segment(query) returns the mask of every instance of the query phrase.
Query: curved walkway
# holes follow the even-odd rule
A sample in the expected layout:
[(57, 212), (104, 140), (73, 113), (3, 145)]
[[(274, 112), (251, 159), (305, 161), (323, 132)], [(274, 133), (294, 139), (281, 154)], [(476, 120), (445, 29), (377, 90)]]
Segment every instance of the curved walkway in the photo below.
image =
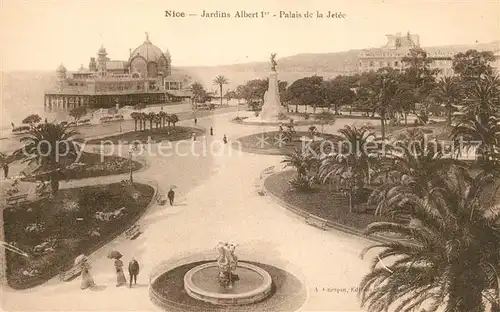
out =
[[(236, 126), (228, 121), (236, 115), (232, 113), (213, 117), (199, 118), (198, 126), (214, 128), (215, 136), (206, 138), (206, 146), (211, 146), (217, 153), (203, 153), (203, 138), (198, 138), (198, 142), (184, 141), (177, 154), (165, 157), (144, 155), (149, 167), (135, 175), (138, 180), (142, 178), (158, 181), (160, 193), (166, 191), (171, 184), (178, 185), (176, 203), (173, 207), (153, 205), (139, 222), (143, 233), (136, 240), (129, 240), (119, 237), (90, 256), (94, 279), (101, 288), (97, 291), (79, 290), (80, 279), (65, 283), (54, 279), (39, 287), (23, 291), (2, 290), (2, 307), (8, 311), (58, 310), (127, 311), (154, 311), (159, 309), (148, 299), (148, 275), (158, 264), (170, 259), (204, 250), (212, 250), (218, 241), (227, 240), (239, 244), (237, 252), (240, 259), (265, 263), (285, 269), (303, 280), (307, 288), (308, 298), (301, 311), (360, 311), (355, 289), (362, 277), (368, 270), (371, 261), (359, 259), (360, 251), (373, 243), (336, 231), (322, 231), (306, 224), (295, 215), (268, 198), (257, 195), (254, 183), (262, 169), (280, 162), (281, 157), (246, 154), (232, 149), (230, 144), (225, 145), (219, 142), (225, 132), (230, 140), (257, 131), (256, 127)], [(138, 288), (115, 288), (114, 264), (105, 256), (110, 249), (116, 249), (123, 253), (125, 263), (134, 255), (141, 265)], [(96, 179), (98, 183), (119, 181), (124, 177), (112, 176)], [(93, 183), (89, 180), (69, 182), (73, 186), (77, 183)]]

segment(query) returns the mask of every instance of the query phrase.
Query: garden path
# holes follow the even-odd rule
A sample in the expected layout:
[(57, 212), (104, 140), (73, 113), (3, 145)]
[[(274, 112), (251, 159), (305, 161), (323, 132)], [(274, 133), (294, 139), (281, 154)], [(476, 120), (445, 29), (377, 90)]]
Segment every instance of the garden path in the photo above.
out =
[[(54, 279), (41, 286), (24, 291), (2, 290), (2, 308), (8, 311), (60, 310), (65, 311), (155, 311), (159, 309), (150, 302), (148, 294), (148, 277), (156, 265), (168, 259), (200, 250), (212, 250), (219, 240), (227, 240), (239, 244), (236, 252), (240, 259), (257, 261), (281, 267), (303, 280), (309, 295), (301, 311), (329, 310), (334, 311), (356, 311), (360, 309), (355, 290), (361, 278), (368, 270), (370, 263), (358, 257), (362, 249), (373, 244), (369, 241), (333, 230), (327, 232), (311, 227), (267, 197), (258, 196), (253, 183), (264, 168), (279, 163), (282, 157), (239, 153), (228, 145), (220, 144), (223, 133), (227, 134), (230, 141), (241, 136), (265, 130), (255, 126), (243, 126), (228, 122), (235, 114), (231, 113), (212, 117), (200, 118), (197, 125), (204, 127), (214, 126), (215, 136), (206, 138), (218, 152), (196, 157), (191, 150), (193, 141), (183, 141), (176, 155), (165, 157), (144, 155), (149, 167), (134, 175), (137, 180), (145, 179), (157, 181), (163, 193), (172, 184), (178, 185), (176, 203), (173, 207), (153, 205), (139, 222), (144, 233), (134, 240), (129, 240), (119, 237), (90, 256), (93, 276), (101, 291), (79, 290), (80, 278), (64, 283)], [(139, 280), (140, 288), (116, 288), (113, 262), (105, 257), (110, 249), (116, 249), (123, 253), (126, 264), (133, 255), (141, 265)], [(72, 187), (120, 181), (128, 175), (81, 180), (62, 183), (61, 187)], [(192, 151), (202, 153), (203, 139), (199, 137)], [(340, 120), (338, 124), (330, 127), (329, 132), (346, 124), (348, 120)]]

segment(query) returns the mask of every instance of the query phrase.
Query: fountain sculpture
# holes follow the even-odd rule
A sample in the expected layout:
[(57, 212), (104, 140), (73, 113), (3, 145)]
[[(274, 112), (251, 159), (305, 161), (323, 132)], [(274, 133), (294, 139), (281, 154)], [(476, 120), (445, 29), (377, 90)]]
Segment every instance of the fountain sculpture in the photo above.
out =
[(234, 253), (237, 245), (226, 243), (228, 242), (219, 242), (215, 249), (218, 254), (216, 261), (212, 261), (197, 266), (188, 271), (184, 276), (184, 289), (189, 296), (195, 299), (211, 303), (217, 305), (244, 305), (259, 302), (271, 295), (272, 281), (270, 274), (263, 269), (255, 265), (245, 262), (238, 262), (238, 258)]

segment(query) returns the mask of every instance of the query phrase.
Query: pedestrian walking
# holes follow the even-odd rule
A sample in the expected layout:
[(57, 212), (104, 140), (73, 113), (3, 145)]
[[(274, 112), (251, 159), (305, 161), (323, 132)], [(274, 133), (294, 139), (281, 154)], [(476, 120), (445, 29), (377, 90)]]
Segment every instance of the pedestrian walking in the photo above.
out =
[(88, 259), (84, 259), (81, 263), (81, 270), (82, 268), (81, 275), (82, 279), (80, 288), (83, 290), (88, 288), (92, 288), (95, 287), (95, 284), (92, 276), (90, 272), (91, 267), (88, 261)]
[(210, 127), (210, 135), (213, 136), (213, 129), (214, 128)]
[(197, 118), (195, 118), (194, 121), (195, 125), (197, 125)]
[(227, 137), (224, 133), (223, 140), (224, 144), (227, 144), (228, 140), (227, 141)]
[(192, 140), (195, 141), (196, 141), (196, 133), (193, 132), (192, 135)]
[(116, 259), (114, 264), (116, 273), (117, 281), (116, 287), (123, 286), (121, 285), (126, 285), (127, 281), (123, 271), (123, 263), (120, 259)]
[(9, 169), (9, 165), (6, 163), (4, 163), (2, 167), (3, 167), (4, 174), (4, 178), (7, 179), (8, 177)]
[(169, 200), (171, 206), (173, 206), (173, 205), (175, 194), (174, 190), (171, 188), (168, 193), (167, 196)]
[(132, 259), (129, 263), (128, 269), (129, 271), (130, 284), (129, 288), (133, 287), (132, 286), (132, 280), (134, 280), (134, 284), (137, 284), (137, 276), (139, 273), (139, 265), (138, 261), (134, 258), (132, 258)]

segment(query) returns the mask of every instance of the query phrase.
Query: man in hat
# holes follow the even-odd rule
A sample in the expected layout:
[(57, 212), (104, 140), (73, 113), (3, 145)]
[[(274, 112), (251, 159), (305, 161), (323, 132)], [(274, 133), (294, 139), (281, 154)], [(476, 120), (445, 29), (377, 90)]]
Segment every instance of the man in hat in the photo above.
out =
[(167, 195), (168, 198), (171, 206), (172, 206), (174, 201), (175, 193), (173, 189), (174, 188), (171, 188)]
[(137, 276), (139, 273), (139, 265), (138, 261), (134, 258), (131, 258), (133, 259), (129, 262), (128, 271), (129, 269), (130, 280), (130, 284), (129, 288), (131, 288), (132, 284), (132, 279), (134, 280), (134, 284), (137, 284)]

